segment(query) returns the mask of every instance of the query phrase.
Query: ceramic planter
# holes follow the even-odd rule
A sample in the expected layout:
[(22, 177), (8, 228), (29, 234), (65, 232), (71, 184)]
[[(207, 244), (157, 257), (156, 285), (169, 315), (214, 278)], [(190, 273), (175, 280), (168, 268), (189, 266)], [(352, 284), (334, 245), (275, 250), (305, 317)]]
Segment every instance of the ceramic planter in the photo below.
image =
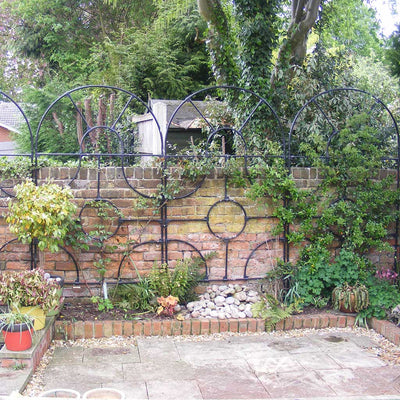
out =
[(43, 329), (45, 327), (46, 319), (46, 314), (43, 309), (37, 306), (21, 306), (23, 307), (19, 307), (19, 312), (23, 314), (26, 314), (34, 318), (34, 326), (33, 326), (35, 331)]

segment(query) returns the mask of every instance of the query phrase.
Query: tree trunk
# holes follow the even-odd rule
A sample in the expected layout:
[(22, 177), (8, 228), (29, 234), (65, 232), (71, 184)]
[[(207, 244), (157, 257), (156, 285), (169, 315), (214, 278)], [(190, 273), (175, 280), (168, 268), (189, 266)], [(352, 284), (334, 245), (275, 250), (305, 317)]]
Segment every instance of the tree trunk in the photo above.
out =
[(206, 43), (211, 57), (214, 76), (218, 85), (234, 85), (239, 77), (232, 53), (232, 49), (231, 44), (233, 40), (230, 34), (228, 20), (223, 8), (220, 0), (197, 0), (199, 12), (208, 24), (209, 31)]
[[(309, 33), (317, 19), (321, 0), (292, 0), (292, 9), (291, 22), (289, 26), (286, 39), (283, 42), (279, 50), (278, 55), (277, 62), (271, 77), (271, 84), (274, 86), (278, 76), (278, 71), (281, 69), (285, 70), (289, 69), (289, 74), (292, 67), (296, 65), (302, 65), (306, 56), (307, 48), (307, 41)], [(285, 78), (290, 81), (290, 75)]]

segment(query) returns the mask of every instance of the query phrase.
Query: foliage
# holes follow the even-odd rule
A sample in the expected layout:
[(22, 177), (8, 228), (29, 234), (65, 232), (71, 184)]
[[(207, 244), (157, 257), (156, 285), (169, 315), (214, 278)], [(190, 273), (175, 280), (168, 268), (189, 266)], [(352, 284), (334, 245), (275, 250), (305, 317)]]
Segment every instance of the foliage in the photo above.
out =
[(57, 252), (60, 246), (62, 246), (71, 226), (74, 222), (74, 215), (76, 211), (76, 206), (72, 201), (73, 196), (71, 190), (67, 188), (62, 188), (56, 184), (48, 183), (38, 186), (34, 184), (31, 180), (26, 180), (25, 182), (15, 186), (15, 199), (10, 200), (8, 214), (6, 220), (8, 223), (11, 232), (17, 235), (18, 239), (25, 243), (31, 243), (37, 240), (37, 245), (40, 250), (47, 249), (52, 252)]
[(139, 282), (132, 284), (119, 283), (113, 290), (110, 290), (110, 299), (118, 306), (125, 309), (129, 309), (145, 311), (153, 311), (157, 308), (155, 302), (156, 296), (150, 285), (150, 280), (146, 277), (140, 277)]
[(149, 276), (150, 286), (156, 295), (162, 297), (174, 296), (178, 298), (183, 304), (192, 301), (197, 297), (194, 290), (201, 280), (204, 275), (199, 271), (204, 261), (199, 257), (194, 258), (186, 258), (182, 260), (178, 260), (173, 271), (165, 264), (160, 266), (154, 265), (152, 270)]
[(320, 40), (326, 48), (344, 47), (347, 51), (363, 56), (381, 56), (384, 48), (383, 39), (379, 37), (379, 25), (376, 15), (376, 11), (361, 0), (337, 0), (333, 2), (324, 2), (322, 9), (322, 17), (318, 25), (317, 30), (320, 35)]
[(315, 304), (315, 301), (318, 297), (329, 298), (334, 288), (348, 281), (352, 285), (358, 281), (365, 282), (368, 277), (373, 274), (373, 268), (364, 257), (359, 256), (350, 250), (342, 249), (333, 262), (331, 262), (331, 255), (329, 250), (325, 246), (310, 245), (302, 249), (299, 260), (296, 266), (297, 270), (294, 277), (294, 282), (298, 284), (298, 288), (299, 296), (303, 299), (305, 304)]
[[(197, 297), (195, 290), (204, 275), (200, 271), (204, 261), (202, 258), (197, 257), (178, 260), (173, 270), (166, 265), (154, 265), (152, 270), (148, 276), (141, 276), (138, 272), (138, 282), (134, 284), (129, 284), (119, 283), (114, 289), (110, 291), (110, 297), (113, 302), (121, 307), (135, 309), (143, 311), (156, 311), (159, 305), (156, 298), (167, 298), (170, 296), (178, 298), (180, 302), (185, 303), (195, 300)], [(210, 253), (206, 258), (210, 257), (214, 254)]]
[(13, 331), (19, 326), (20, 331), (24, 331), (23, 326), (24, 325), (29, 329), (27, 330), (32, 330), (34, 326), (34, 321), (33, 317), (27, 314), (21, 313), (18, 311), (13, 311), (0, 314), (0, 330), (5, 331), (9, 331), (9, 330)]
[[(31, 178), (34, 167), (31, 158), (27, 157), (16, 157), (10, 158), (5, 156), (0, 158), (1, 179), (18, 178)], [(39, 167), (43, 167), (47, 164), (43, 159)]]
[(179, 298), (170, 295), (167, 297), (158, 297), (157, 300), (159, 306), (157, 309), (157, 314), (159, 315), (172, 316), (174, 313), (174, 309), (178, 303), (179, 302)]
[(387, 319), (393, 308), (399, 304), (400, 304), (400, 293), (398, 285), (396, 285), (389, 281), (380, 279), (375, 276), (371, 276), (365, 283), (369, 294), (369, 307), (359, 313), (360, 318), (366, 320), (372, 317), (375, 317), (379, 319)]
[(114, 307), (113, 303), (112, 302), (109, 298), (101, 298), (97, 296), (92, 296), (91, 299), (92, 303), (97, 305), (99, 311), (109, 311), (113, 309)]
[(335, 287), (332, 292), (333, 308), (339, 310), (343, 308), (349, 310), (352, 312), (358, 312), (368, 307), (369, 303), (369, 299), (368, 290), (365, 285), (358, 283), (350, 285), (346, 282), (339, 286)]
[(324, 179), (320, 187), (323, 198), (321, 201), (323, 209), (321, 216), (313, 228), (315, 235), (320, 235), (328, 230), (335, 239), (339, 241), (341, 247), (354, 251), (360, 254), (364, 254), (371, 248), (382, 250), (386, 248), (384, 240), (387, 236), (387, 226), (396, 219), (397, 214), (394, 206), (399, 194), (393, 187), (394, 179), (393, 175), (377, 179), (377, 172), (382, 166), (382, 159), (393, 151), (385, 146), (386, 141), (378, 130), (368, 126), (365, 113), (349, 120), (347, 125), (334, 140), (329, 150), (329, 161), (320, 166), (321, 174)]
[(265, 325), (267, 331), (271, 331), (279, 321), (284, 320), (295, 312), (299, 312), (300, 310), (296, 302), (291, 304), (287, 306), (279, 302), (274, 296), (267, 294), (263, 294), (260, 301), (253, 304), (252, 309), (253, 315), (260, 318), (265, 319)]
[(389, 46), (386, 52), (386, 57), (389, 62), (390, 68), (393, 74), (400, 78), (400, 65), (399, 61), (400, 57), (400, 25), (397, 25), (396, 31), (390, 36), (389, 41)]
[(45, 310), (51, 310), (58, 306), (60, 296), (58, 284), (53, 280), (48, 279), (44, 271), (40, 269), (33, 270), (19, 271), (3, 271), (0, 276), (0, 301), (4, 302), (17, 309), (23, 306), (37, 306)]

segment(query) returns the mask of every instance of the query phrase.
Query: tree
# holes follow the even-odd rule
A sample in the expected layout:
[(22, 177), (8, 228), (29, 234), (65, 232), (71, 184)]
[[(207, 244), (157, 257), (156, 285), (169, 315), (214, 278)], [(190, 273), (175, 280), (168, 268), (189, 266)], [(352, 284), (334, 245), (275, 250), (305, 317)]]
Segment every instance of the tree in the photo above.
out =
[(326, 48), (341, 47), (346, 50), (361, 56), (371, 56), (375, 58), (381, 58), (383, 54), (384, 43), (382, 38), (378, 36), (379, 28), (379, 24), (377, 20), (375, 9), (372, 8), (365, 4), (363, 0), (336, 0), (324, 2), (322, 7), (321, 18), (318, 23), (318, 33), (320, 37), (320, 43)]
[[(146, 99), (149, 94), (153, 97), (173, 98), (180, 97), (209, 83), (211, 77), (206, 50), (201, 42), (195, 39), (197, 35), (203, 36), (206, 25), (194, 8), (194, 2), (179, 18), (171, 19), (168, 28), (164, 22), (167, 12), (165, 5), (158, 5), (152, 0), (139, 1), (119, 0), (115, 2), (99, 0), (95, 1), (59, 0), (22, 0), (10, 4), (9, 16), (16, 27), (12, 40), (17, 55), (30, 62), (41, 66), (41, 81), (35, 81), (43, 88), (54, 79), (64, 84), (65, 90), (77, 86), (88, 84), (109, 84), (123, 87)], [(12, 41), (5, 38), (3, 43), (9, 47)]]
[(389, 41), (389, 47), (386, 52), (386, 57), (389, 63), (392, 73), (398, 77), (400, 77), (400, 25), (397, 25), (397, 30), (390, 36)]
[[(245, 83), (253, 83), (261, 79), (262, 83), (257, 85), (256, 89), (265, 85), (265, 77), (271, 78), (273, 84), (279, 75), (278, 71), (291, 65), (301, 65), (306, 55), (307, 37), (317, 18), (320, 4), (320, 0), (293, 0), (291, 6), (291, 14), (287, 29), (281, 43), (274, 70), (273, 56), (278, 44), (278, 36), (284, 21), (283, 15), (284, 11), (282, 1), (274, 0), (266, 2), (261, 0), (235, 1), (233, 5), (224, 7), (222, 0), (198, 0), (198, 4), (201, 15), (205, 18), (210, 28), (209, 33), (210, 52), (215, 54), (214, 58), (217, 60), (214, 65), (218, 77), (230, 77), (228, 69), (235, 70), (231, 62), (226, 63), (225, 59), (229, 56), (225, 47), (218, 44), (230, 39), (228, 31), (237, 32), (236, 49), (229, 52), (238, 58), (238, 71), (237, 76), (245, 77)], [(228, 79), (227, 83), (231, 83)]]

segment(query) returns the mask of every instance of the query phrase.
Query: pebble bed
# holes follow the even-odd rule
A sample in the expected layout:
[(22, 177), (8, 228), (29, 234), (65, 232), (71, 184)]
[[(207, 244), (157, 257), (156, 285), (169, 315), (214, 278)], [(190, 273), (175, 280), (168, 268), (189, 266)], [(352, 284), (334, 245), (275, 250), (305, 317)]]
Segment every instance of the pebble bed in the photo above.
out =
[(216, 285), (208, 286), (198, 301), (191, 302), (186, 305), (188, 313), (187, 312), (186, 318), (216, 318), (220, 319), (239, 318), (252, 318), (253, 314), (251, 309), (252, 305), (260, 300), (258, 292), (244, 285), (232, 284), (228, 285)]

